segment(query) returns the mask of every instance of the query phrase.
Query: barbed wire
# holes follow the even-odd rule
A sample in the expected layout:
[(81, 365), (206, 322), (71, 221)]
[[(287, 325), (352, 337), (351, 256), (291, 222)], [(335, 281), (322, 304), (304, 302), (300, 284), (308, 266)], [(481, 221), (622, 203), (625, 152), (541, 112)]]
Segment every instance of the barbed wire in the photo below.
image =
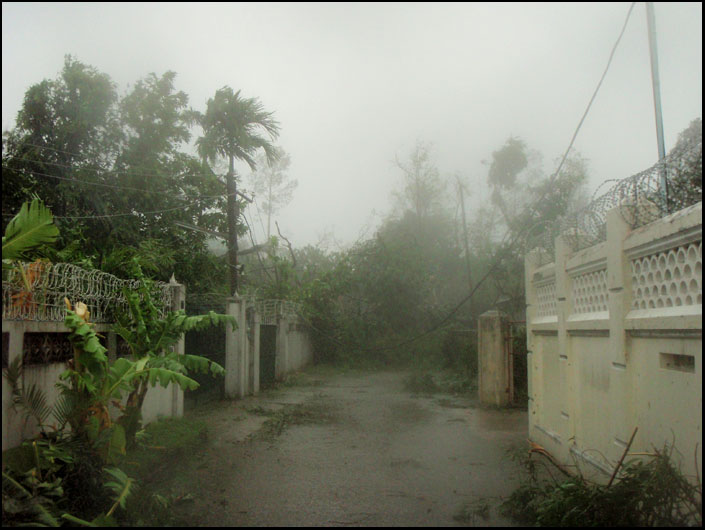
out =
[(565, 216), (557, 221), (532, 228), (527, 235), (526, 250), (538, 248), (540, 264), (551, 263), (554, 258), (555, 237), (560, 234), (573, 251), (590, 247), (606, 240), (606, 214), (617, 207), (625, 221), (632, 230), (702, 201), (702, 135), (689, 141), (685, 141), (672, 150), (668, 155), (648, 169), (624, 179), (617, 180), (607, 192), (595, 198), (584, 208), (573, 214)]
[[(3, 320), (21, 320), (55, 322), (63, 322), (66, 315), (65, 297), (72, 303), (82, 302), (87, 305), (91, 322), (102, 323), (113, 323), (119, 311), (127, 310), (127, 301), (123, 292), (124, 286), (133, 291), (140, 286), (140, 281), (133, 279), (122, 279), (98, 270), (88, 270), (69, 263), (38, 262), (20, 263), (10, 270), (4, 271), (2, 284), (3, 296)], [(156, 302), (162, 317), (171, 309), (173, 297), (172, 285), (162, 282), (154, 282), (158, 292)], [(28, 280), (30, 289), (27, 290), (22, 276)]]

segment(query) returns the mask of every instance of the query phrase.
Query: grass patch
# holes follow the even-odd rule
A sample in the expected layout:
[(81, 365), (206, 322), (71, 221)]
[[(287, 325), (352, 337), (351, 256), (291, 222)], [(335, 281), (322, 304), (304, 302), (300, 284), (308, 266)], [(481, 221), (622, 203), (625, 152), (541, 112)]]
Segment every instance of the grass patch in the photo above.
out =
[(179, 417), (181, 418), (166, 418), (149, 424), (139, 435), (139, 445), (127, 454), (125, 464), (125, 471), (135, 473), (138, 478), (149, 477), (153, 471), (162, 461), (182, 455), (191, 453), (202, 446), (207, 438), (207, 428), (205, 422)]
[(700, 483), (692, 484), (673, 464), (668, 446), (661, 451), (656, 451), (652, 456), (628, 462), (622, 467), (620, 478), (609, 487), (591, 482), (578, 475), (559, 481), (552, 478), (537, 479), (536, 460), (525, 462), (528, 478), (501, 506), (502, 513), (525, 525), (556, 526), (702, 526), (702, 488)]
[[(193, 500), (187, 484), (178, 486), (179, 481), (171, 481), (175, 477), (186, 477), (197, 463), (195, 456), (207, 439), (207, 427), (205, 422), (182, 417), (161, 419), (148, 425), (139, 435), (137, 447), (127, 453), (122, 468), (128, 475), (137, 479), (136, 491), (127, 499), (127, 504), (120, 521), (121, 525), (134, 526), (188, 526), (188, 522), (179, 515), (175, 507)], [(178, 491), (164, 490), (164, 484), (177, 484)]]

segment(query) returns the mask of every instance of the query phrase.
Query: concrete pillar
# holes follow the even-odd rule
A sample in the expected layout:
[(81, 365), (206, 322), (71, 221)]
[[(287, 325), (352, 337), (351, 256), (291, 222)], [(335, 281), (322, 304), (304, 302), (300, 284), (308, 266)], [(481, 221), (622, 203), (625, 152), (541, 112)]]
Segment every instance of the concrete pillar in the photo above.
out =
[(511, 402), (511, 391), (513, 376), (511, 372), (511, 362), (508, 345), (509, 329), (509, 322), (507, 316), (500, 312), (494, 310), (483, 313), (478, 319), (478, 395), (481, 403), (498, 406), (508, 406)]
[[(175, 311), (185, 310), (185, 285), (178, 283), (173, 274), (168, 285), (172, 290), (172, 302), (171, 311)], [(172, 402), (171, 411), (172, 417), (182, 417), (184, 408), (184, 391), (176, 384), (172, 384), (172, 394), (171, 398)], [(185, 333), (174, 346), (174, 351), (181, 355), (185, 354)]]
[[(560, 386), (559, 396), (565, 396), (560, 407), (560, 422), (555, 427), (563, 443), (572, 438), (575, 434), (576, 399), (579, 395), (579, 383), (577, 379), (577, 362), (572, 353), (572, 342), (567, 330), (567, 320), (571, 313), (572, 307), (572, 281), (567, 272), (567, 261), (572, 251), (564, 237), (558, 236), (555, 240), (555, 269), (557, 324), (558, 354), (560, 381), (554, 383)], [(547, 362), (555, 362), (555, 359), (547, 359)], [(567, 451), (568, 447), (564, 445), (563, 450)]]
[(607, 280), (609, 315), (609, 335), (610, 381), (609, 390), (610, 402), (614, 404), (610, 409), (609, 419), (610, 425), (610, 454), (605, 456), (617, 461), (627, 444), (635, 425), (634, 410), (631, 402), (629, 360), (627, 356), (628, 347), (627, 343), (628, 339), (625, 329), (625, 319), (632, 303), (631, 269), (629, 260), (624, 251), (624, 241), (631, 230), (623, 215), (622, 209), (618, 207), (608, 212), (606, 217), (607, 229)]
[(539, 410), (538, 396), (534, 392), (534, 388), (540, 388), (541, 382), (540, 367), (540, 352), (537, 352), (537, 341), (531, 326), (537, 315), (538, 305), (537, 295), (533, 280), (534, 272), (538, 266), (541, 252), (539, 249), (534, 249), (525, 255), (525, 289), (527, 344), (527, 382), (529, 433), (531, 433), (534, 425), (538, 423), (537, 415)]
[(249, 372), (249, 352), (247, 334), (246, 303), (243, 299), (239, 305), (238, 328), (237, 333), (238, 337), (239, 353), (238, 357), (239, 367), (238, 390), (238, 396), (243, 397), (248, 394)]
[(289, 354), (289, 347), (288, 334), (289, 322), (287, 318), (282, 315), (280, 315), (278, 319), (276, 343), (275, 372), (275, 377), (278, 379), (282, 378), (290, 371)]
[(260, 336), (261, 318), (258, 312), (255, 309), (254, 316), (254, 320), (253, 324), (254, 330), (253, 365), (253, 393), (258, 395), (260, 388)]
[(238, 297), (232, 297), (227, 299), (226, 304), (226, 313), (234, 317), (237, 323), (237, 329), (233, 330), (231, 325), (226, 326), (226, 348), (225, 368), (226, 372), (225, 377), (225, 394), (227, 398), (235, 398), (245, 394), (242, 384), (243, 370), (242, 371), (244, 342), (242, 338), (244, 328), (246, 332), (246, 324), (242, 317), (244, 301)]

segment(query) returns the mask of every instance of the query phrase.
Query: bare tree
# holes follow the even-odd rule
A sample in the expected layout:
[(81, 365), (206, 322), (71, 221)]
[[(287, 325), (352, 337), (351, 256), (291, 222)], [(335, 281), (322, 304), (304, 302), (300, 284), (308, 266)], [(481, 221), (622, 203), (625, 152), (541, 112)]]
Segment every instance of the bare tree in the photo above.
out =
[(267, 218), (267, 240), (271, 235), (271, 220), (273, 215), (291, 202), (294, 192), (298, 185), (298, 180), (288, 178), (287, 172), (291, 163), (290, 156), (280, 147), (276, 147), (275, 150), (277, 154), (276, 159), (269, 164), (264, 156), (257, 158), (257, 170), (251, 173), (250, 180), (257, 197), (261, 198), (261, 207)]

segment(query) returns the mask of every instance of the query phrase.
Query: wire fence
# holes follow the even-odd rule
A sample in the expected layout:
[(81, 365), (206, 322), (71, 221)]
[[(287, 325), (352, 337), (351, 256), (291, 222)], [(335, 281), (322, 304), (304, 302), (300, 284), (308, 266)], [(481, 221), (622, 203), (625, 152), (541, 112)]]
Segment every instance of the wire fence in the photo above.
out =
[[(3, 320), (14, 320), (56, 322), (63, 322), (66, 315), (65, 297), (74, 305), (79, 302), (85, 303), (90, 313), (90, 321), (97, 323), (114, 323), (118, 313), (127, 309), (127, 302), (122, 289), (135, 290), (140, 286), (139, 280), (123, 279), (98, 270), (86, 270), (73, 264), (39, 262), (21, 263), (11, 269), (3, 271)], [(155, 302), (160, 311), (160, 315), (164, 316), (172, 308), (173, 294), (172, 285), (162, 282), (154, 282), (157, 293)]]
[(541, 264), (551, 263), (554, 258), (555, 236), (562, 235), (566, 243), (575, 251), (590, 247), (606, 240), (606, 216), (608, 211), (618, 208), (623, 218), (632, 230), (702, 201), (702, 135), (689, 141), (684, 141), (666, 157), (650, 168), (627, 178), (618, 181), (605, 193), (592, 200), (586, 207), (553, 223), (538, 227), (527, 236), (526, 249), (538, 249), (537, 256)]
[[(298, 303), (281, 299), (261, 299), (253, 294), (242, 296), (249, 311), (253, 310), (259, 315), (261, 325), (276, 325), (279, 318), (283, 317), (292, 320), (298, 320), (303, 313), (303, 306)], [(186, 307), (189, 314), (205, 313), (211, 310), (223, 313), (227, 312), (227, 302), (229, 297), (221, 293), (195, 293), (186, 295)]]

